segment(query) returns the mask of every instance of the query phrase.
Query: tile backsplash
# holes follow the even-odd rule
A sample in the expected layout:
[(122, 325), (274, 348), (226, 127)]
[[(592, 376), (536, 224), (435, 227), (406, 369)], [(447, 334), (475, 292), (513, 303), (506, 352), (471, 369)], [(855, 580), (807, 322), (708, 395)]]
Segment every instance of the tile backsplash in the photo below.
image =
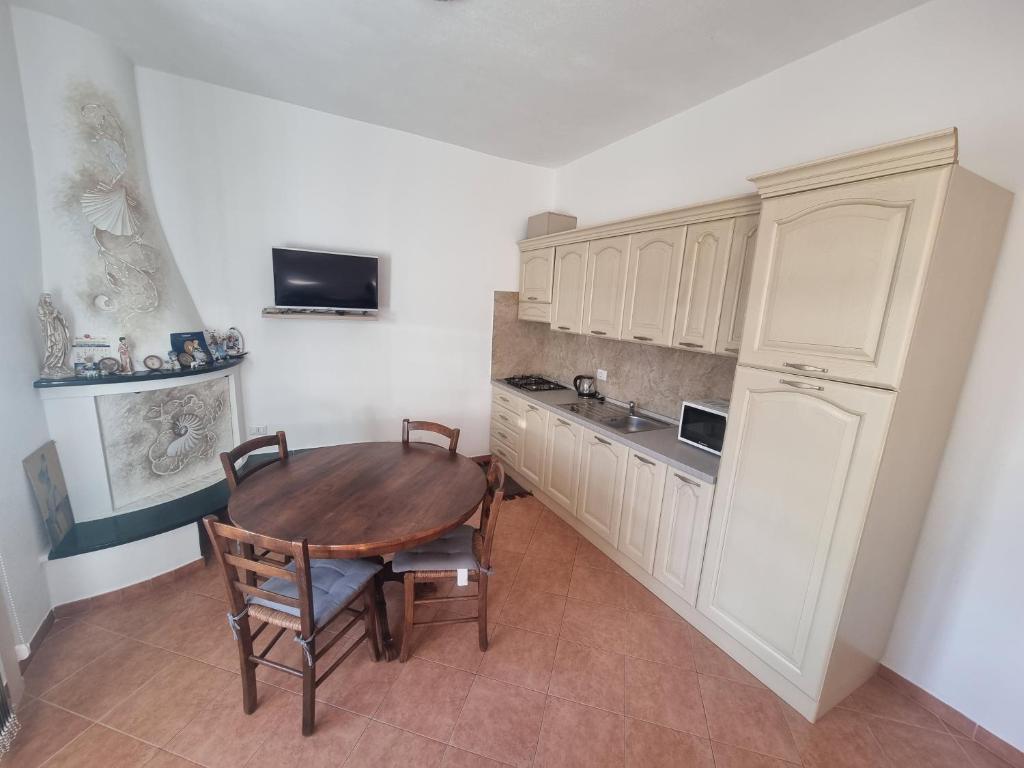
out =
[(546, 324), (518, 320), (518, 292), (495, 292), (492, 346), (492, 378), (503, 378), (514, 374), (537, 373), (569, 386), (576, 374), (594, 375), (598, 367), (608, 371), (608, 382), (597, 382), (601, 393), (620, 401), (635, 400), (640, 408), (678, 420), (681, 402), (686, 399), (729, 398), (737, 361), (732, 358), (554, 331)]

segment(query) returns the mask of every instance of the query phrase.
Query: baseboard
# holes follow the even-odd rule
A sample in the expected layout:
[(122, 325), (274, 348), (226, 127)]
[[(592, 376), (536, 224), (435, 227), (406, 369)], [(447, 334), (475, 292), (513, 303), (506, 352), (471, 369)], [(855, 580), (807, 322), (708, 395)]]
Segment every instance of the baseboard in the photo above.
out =
[(906, 696), (920, 705), (948, 726), (951, 730), (976, 743), (1005, 761), (1015, 768), (1024, 768), (1024, 752), (998, 737), (954, 708), (886, 666), (879, 664), (878, 675)]
[(28, 655), (23, 659), (18, 660), (19, 669), (22, 675), (23, 675), (35, 653), (42, 644), (53, 626), (55, 621), (55, 612), (50, 610), (34, 634), (28, 645), (29, 651)]

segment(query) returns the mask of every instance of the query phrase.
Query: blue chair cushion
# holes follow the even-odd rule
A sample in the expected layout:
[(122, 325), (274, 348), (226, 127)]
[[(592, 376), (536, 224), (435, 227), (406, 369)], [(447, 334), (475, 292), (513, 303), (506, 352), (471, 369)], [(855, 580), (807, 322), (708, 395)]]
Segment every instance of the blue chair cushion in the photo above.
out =
[[(383, 567), (373, 561), (362, 559), (312, 559), (310, 563), (314, 623), (319, 626), (328, 621), (342, 609), (366, 584)], [(298, 598), (298, 584), (274, 576), (259, 586), (264, 590), (293, 598)], [(301, 615), (299, 609), (255, 596), (247, 596), (246, 603), (260, 605), (295, 616)], [(296, 565), (293, 561), (285, 568), (293, 573)]]
[(408, 550), (397, 553), (392, 562), (393, 572), (468, 569), (473, 570), (478, 569), (479, 565), (473, 553), (473, 536), (475, 529), (471, 526), (463, 525), (438, 538)]

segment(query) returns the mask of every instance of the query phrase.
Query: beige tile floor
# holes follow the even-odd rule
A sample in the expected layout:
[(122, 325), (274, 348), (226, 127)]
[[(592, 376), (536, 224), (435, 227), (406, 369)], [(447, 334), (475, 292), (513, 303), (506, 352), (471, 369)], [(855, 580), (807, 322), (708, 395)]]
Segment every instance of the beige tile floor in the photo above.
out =
[[(375, 663), (360, 649), (318, 691), (317, 731), (310, 739), (300, 736), (300, 702), (294, 680), (261, 667), (260, 706), (252, 716), (242, 714), (236, 652), (226, 622), (221, 582), (211, 568), (144, 596), (105, 605), (57, 623), (26, 673), (27, 698), (18, 711), (24, 727), (4, 768), (89, 766), (169, 768), (241, 766), (480, 768), (507, 765), (524, 767), (773, 768), (800, 765), (816, 768), (1008, 768), (1004, 762), (958, 734), (881, 679), (873, 679), (813, 727), (624, 572), (531, 497), (507, 503), (499, 523), (491, 585), (491, 646), (481, 654), (473, 624), (418, 628), (410, 662)], [(388, 585), (390, 619), (397, 629), (401, 607), (398, 585)], [(299, 648), (283, 642), (274, 657), (298, 656)]]

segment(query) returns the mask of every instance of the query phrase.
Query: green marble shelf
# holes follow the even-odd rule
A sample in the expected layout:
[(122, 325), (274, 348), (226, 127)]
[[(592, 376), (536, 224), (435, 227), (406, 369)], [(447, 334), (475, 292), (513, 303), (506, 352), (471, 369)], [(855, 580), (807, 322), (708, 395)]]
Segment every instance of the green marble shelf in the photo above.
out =
[(183, 378), (232, 368), (238, 366), (246, 357), (242, 355), (195, 369), (184, 369), (176, 371), (166, 370), (152, 371), (146, 370), (136, 372), (132, 374), (115, 374), (93, 378), (75, 377), (64, 379), (38, 379), (33, 384), (33, 388), (44, 389), (113, 384), (131, 382), (139, 382), (175, 378)]

